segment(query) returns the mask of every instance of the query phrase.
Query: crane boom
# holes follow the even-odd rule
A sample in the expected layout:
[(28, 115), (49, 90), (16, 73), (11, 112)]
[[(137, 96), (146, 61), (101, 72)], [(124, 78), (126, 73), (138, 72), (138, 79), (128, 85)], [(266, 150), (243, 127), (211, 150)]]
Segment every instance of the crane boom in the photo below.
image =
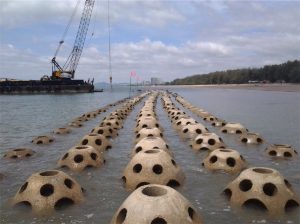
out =
[(85, 0), (85, 3), (80, 22), (75, 41), (73, 47), (72, 51), (64, 65), (62, 67), (57, 63), (56, 59), (56, 55), (53, 57), (52, 62), (52, 77), (55, 78), (62, 78), (63, 74), (65, 74), (69, 78), (74, 78), (74, 75), (82, 53), (87, 33), (95, 1), (96, 0)]

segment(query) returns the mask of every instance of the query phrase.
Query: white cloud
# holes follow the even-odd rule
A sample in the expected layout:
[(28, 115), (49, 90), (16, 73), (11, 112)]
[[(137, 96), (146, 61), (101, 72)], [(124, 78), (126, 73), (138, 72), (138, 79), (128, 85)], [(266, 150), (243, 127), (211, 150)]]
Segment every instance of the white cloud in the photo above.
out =
[[(300, 59), (300, 3), (296, 2), (238, 2), (234, 1), (210, 2), (197, 1), (187, 2), (157, 1), (111, 1), (112, 37), (112, 54), (113, 80), (117, 82), (127, 82), (130, 71), (135, 70), (139, 76), (148, 81), (151, 76), (158, 76), (165, 80), (171, 80), (175, 78), (221, 70), (234, 68), (262, 66), (267, 63), (279, 63), (289, 60)], [(47, 42), (46, 37), (39, 36), (35, 33), (29, 40), (35, 45), (25, 46), (17, 42), (1, 43), (0, 60), (0, 76), (7, 75), (14, 75), (14, 77), (38, 79), (42, 75), (51, 73), (51, 55), (57, 46), (53, 44), (53, 38), (58, 40), (57, 35)], [(18, 28), (26, 24), (43, 24), (51, 22), (66, 21), (72, 12), (70, 5), (77, 2), (72, 0), (61, 1), (39, 0), (2, 0), (0, 10), (0, 28), (10, 26), (17, 34)], [(101, 27), (106, 27), (107, 1), (96, 1), (101, 5), (96, 6), (98, 15), (97, 19), (106, 25), (100, 27), (96, 25), (97, 36), (92, 43), (86, 43), (75, 77), (82, 78), (95, 77), (95, 81), (108, 81), (108, 60), (106, 31)], [(57, 59), (62, 65), (71, 49), (73, 42), (66, 43), (61, 50)], [(52, 51), (46, 54), (39, 49), (45, 47), (44, 52)], [(139, 35), (134, 37), (131, 32)], [(121, 33), (113, 32), (117, 30)]]

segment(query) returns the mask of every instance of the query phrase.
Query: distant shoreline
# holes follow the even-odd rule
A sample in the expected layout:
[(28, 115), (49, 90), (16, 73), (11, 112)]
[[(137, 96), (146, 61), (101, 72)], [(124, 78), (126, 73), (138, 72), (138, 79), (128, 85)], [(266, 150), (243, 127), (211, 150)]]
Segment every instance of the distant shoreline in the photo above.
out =
[(300, 92), (300, 84), (293, 84), (287, 83), (279, 84), (281, 83), (271, 84), (262, 84), (258, 83), (260, 84), (230, 84), (210, 85), (163, 85), (157, 86), (155, 87), (166, 88), (171, 88), (169, 87), (176, 88), (183, 88), (181, 87), (190, 88), (212, 88), (231, 89), (240, 89), (253, 90), (270, 91), (289, 92)]

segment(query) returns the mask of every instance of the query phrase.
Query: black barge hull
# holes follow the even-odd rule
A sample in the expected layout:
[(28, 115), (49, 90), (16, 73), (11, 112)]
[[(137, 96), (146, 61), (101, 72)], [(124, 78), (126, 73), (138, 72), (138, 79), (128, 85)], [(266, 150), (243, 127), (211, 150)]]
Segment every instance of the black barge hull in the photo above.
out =
[(93, 84), (85, 82), (82, 80), (61, 79), (63, 80), (48, 80), (42, 81), (38, 80), (20, 81), (4, 81), (0, 82), (0, 94), (26, 94), (59, 93), (87, 93), (94, 92), (94, 88)]

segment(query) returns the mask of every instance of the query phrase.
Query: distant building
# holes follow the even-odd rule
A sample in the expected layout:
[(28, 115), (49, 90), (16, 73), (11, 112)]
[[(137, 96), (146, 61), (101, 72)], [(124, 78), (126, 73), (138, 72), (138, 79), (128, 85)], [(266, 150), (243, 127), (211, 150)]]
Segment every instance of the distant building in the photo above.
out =
[(159, 85), (163, 83), (161, 79), (156, 77), (151, 77), (151, 85)]

